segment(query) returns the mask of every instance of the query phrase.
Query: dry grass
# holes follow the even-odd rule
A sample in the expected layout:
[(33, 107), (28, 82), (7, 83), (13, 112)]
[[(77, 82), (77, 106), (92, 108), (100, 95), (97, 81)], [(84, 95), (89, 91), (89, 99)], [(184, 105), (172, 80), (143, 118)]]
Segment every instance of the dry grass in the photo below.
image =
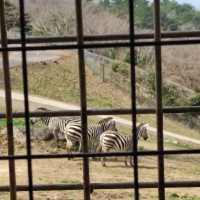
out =
[[(74, 53), (69, 52), (65, 56), (57, 61), (46, 63), (38, 63), (33, 65), (29, 65), (29, 86), (31, 93), (75, 104), (79, 104), (79, 92), (78, 71), (77, 60)], [(34, 184), (49, 184), (58, 183), (63, 184), (78, 183), (82, 183), (82, 163), (81, 159), (68, 160), (66, 159), (49, 159), (47, 160), (34, 160), (33, 164)], [(88, 103), (90, 107), (130, 107), (130, 99), (126, 94), (107, 83), (103, 83), (94, 76), (89, 69), (87, 72)], [(165, 168), (166, 166), (165, 176), (167, 181), (190, 180), (200, 180), (199, 156), (165, 156)], [(99, 161), (90, 161), (90, 170), (91, 182), (127, 182), (133, 180), (133, 168), (124, 168), (124, 163), (119, 159), (109, 159), (106, 168), (102, 167)], [(158, 177), (157, 170), (157, 161), (156, 157), (139, 157), (139, 181), (156, 181)], [(35, 199), (40, 200), (47, 199), (58, 200), (69, 199), (67, 200), (82, 199), (83, 191), (53, 191), (51, 192), (34, 192)], [(92, 199), (96, 200), (107, 199), (114, 199), (118, 200), (123, 199), (132, 199), (133, 190), (98, 190), (93, 192)], [(200, 190), (192, 188), (187, 190), (175, 189), (167, 189), (167, 198), (170, 200), (199, 200), (200, 194)], [(166, 118), (164, 123), (167, 130), (180, 133), (195, 138), (199, 138), (199, 132), (187, 128), (180, 123), (176, 123)], [(27, 184), (27, 161), (16, 161), (17, 181), (18, 184)], [(47, 142), (39, 142), (32, 142), (33, 153), (52, 153), (51, 143)], [(11, 69), (12, 81), (12, 87), (16, 90), (21, 90), (21, 73), (19, 68), (16, 67)], [(0, 185), (7, 185), (9, 180), (8, 173), (8, 161), (0, 161)], [(152, 200), (157, 199), (157, 189), (140, 189), (141, 197), (145, 200)], [(151, 137), (149, 141), (145, 142), (140, 142), (139, 146), (149, 149), (156, 149), (155, 137)], [(139, 116), (139, 121), (149, 122), (151, 125), (155, 125), (155, 116), (151, 115)], [(7, 154), (7, 146), (5, 138), (0, 138), (0, 154), (3, 155)], [(25, 144), (16, 144), (15, 147), (16, 154), (25, 154)], [(167, 149), (188, 148), (193, 148), (193, 146), (184, 147), (168, 142), (165, 144)], [(21, 191), (18, 195), (20, 200), (28, 200), (27, 193)], [(9, 196), (6, 194), (0, 194), (0, 200), (8, 200)], [(130, 129), (124, 126), (121, 130), (128, 134), (130, 133)], [(61, 148), (58, 153), (65, 152), (65, 148)], [(16, 108), (20, 107), (21, 103), (17, 101)], [(179, 198), (173, 197), (175, 193)], [(3, 110), (3, 102), (1, 107)]]
[[(33, 160), (33, 172), (34, 178), (33, 180), (34, 184), (64, 184), (81, 183), (83, 182), (82, 175), (82, 159), (76, 159), (70, 160), (66, 159), (47, 159), (43, 160)], [(108, 159), (107, 167), (102, 167), (100, 161), (90, 161), (90, 181), (94, 183), (106, 182), (110, 183), (129, 182), (133, 180), (133, 169), (129, 167), (125, 167), (121, 157), (117, 159)], [(200, 180), (199, 156), (165, 156), (165, 165), (166, 169), (165, 171), (166, 181), (196, 180)], [(157, 170), (157, 161), (156, 157), (151, 156), (149, 157), (139, 157), (139, 181), (157, 181), (158, 177)], [(48, 199), (55, 200), (69, 199), (73, 200), (78, 199), (83, 199), (83, 195), (82, 191), (54, 191), (50, 192), (34, 192), (35, 198), (38, 200)], [(95, 190), (92, 195), (92, 199), (96, 200), (107, 199), (118, 199), (116, 200), (125, 199), (132, 199), (133, 191), (131, 190)], [(27, 184), (27, 162), (19, 159), (16, 163), (17, 184)], [(175, 189), (167, 190), (167, 197), (171, 200), (170, 196), (175, 193), (180, 196), (186, 196), (188, 200), (195, 195), (200, 198), (200, 191), (196, 189), (189, 189), (185, 190)], [(48, 153), (52, 150), (50, 142), (40, 142), (32, 141), (33, 153)], [(0, 161), (1, 168), (0, 169), (0, 185), (6, 185), (9, 183), (8, 168), (8, 161)], [(148, 200), (157, 199), (157, 189), (140, 189), (142, 199)], [(24, 145), (16, 144), (16, 154), (21, 154), (25, 153)], [(27, 200), (27, 193), (19, 191), (18, 196), (20, 200)], [(8, 194), (1, 193), (0, 196), (0, 200), (8, 200)], [(0, 149), (1, 154), (5, 152), (6, 144), (4, 144), (4, 148)], [(65, 148), (60, 148), (59, 154), (65, 152)]]
[(200, 82), (199, 78), (200, 74), (199, 66), (200, 60), (199, 54), (200, 48), (198, 45), (187, 45), (185, 46), (178, 46), (163, 47), (163, 57), (162, 55), (163, 61), (163, 70), (164, 78), (166, 78), (178, 83), (181, 85), (196, 91), (200, 91)]
[[(67, 52), (66, 50), (65, 56), (60, 59), (55, 61), (32, 64), (28, 65), (28, 71), (29, 87), (30, 93), (62, 101), (69, 103), (79, 104), (80, 99), (79, 82), (79, 76), (78, 69), (77, 56), (76, 52)], [(91, 71), (87, 68), (87, 75), (86, 73), (87, 83), (87, 101), (89, 107), (101, 107), (105, 108), (112, 107), (124, 107), (122, 106), (130, 107), (130, 99), (128, 95), (119, 89), (113, 86), (109, 83), (103, 82), (93, 75)], [(14, 91), (15, 90), (22, 91), (22, 80), (21, 71), (19, 67), (13, 67), (11, 70), (12, 87)], [(0, 75), (0, 80), (3, 80), (2, 73)]]

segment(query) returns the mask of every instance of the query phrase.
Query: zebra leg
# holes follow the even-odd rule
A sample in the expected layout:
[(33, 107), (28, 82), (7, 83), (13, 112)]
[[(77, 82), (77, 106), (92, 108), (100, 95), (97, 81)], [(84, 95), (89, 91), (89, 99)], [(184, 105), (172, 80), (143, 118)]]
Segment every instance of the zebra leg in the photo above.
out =
[(54, 151), (57, 152), (59, 146), (58, 143), (58, 132), (55, 130), (53, 130), (53, 133), (55, 141), (54, 143), (55, 147)]
[[(71, 141), (66, 139), (66, 147), (67, 153), (71, 153), (71, 150), (73, 145)], [(70, 160), (70, 158), (67, 159)]]
[(102, 166), (105, 167), (106, 167), (106, 157), (102, 157), (101, 160)]
[(133, 168), (134, 165), (133, 158), (134, 157), (130, 156), (130, 164)]
[(82, 139), (79, 143), (79, 147), (78, 151), (81, 152), (82, 152)]
[[(106, 167), (106, 157), (102, 157), (101, 159), (101, 163), (103, 167)], [(108, 152), (108, 150), (105, 150), (101, 147), (102, 152)]]
[(124, 161), (125, 162), (125, 166), (128, 167), (128, 160), (127, 162), (128, 157), (126, 155)]

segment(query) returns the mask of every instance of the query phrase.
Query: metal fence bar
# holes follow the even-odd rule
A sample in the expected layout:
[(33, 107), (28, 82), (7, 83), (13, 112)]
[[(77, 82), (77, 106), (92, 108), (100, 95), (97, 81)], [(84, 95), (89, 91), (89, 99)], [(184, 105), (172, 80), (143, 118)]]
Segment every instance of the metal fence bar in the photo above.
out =
[[(58, 42), (56, 43), (71, 42), (69, 43), (78, 41), (77, 40), (76, 36), (67, 36), (63, 37), (29, 37), (25, 40), (28, 44), (35, 43), (53, 43)], [(106, 34), (104, 35), (85, 35), (84, 38), (83, 38), (85, 42), (104, 41), (123, 40), (129, 40), (129, 34)], [(184, 31), (180, 31), (182, 32), (176, 31), (172, 31), (174, 32), (163, 32), (162, 31), (161, 36), (163, 39), (178, 38), (196, 38), (200, 37), (200, 31), (190, 31), (192, 32)], [(135, 33), (135, 40), (154, 39), (154, 33)], [(16, 39), (8, 38), (8, 44), (21, 44), (21, 40), (20, 39)], [(1, 44), (1, 39), (0, 42)]]
[[(130, 47), (130, 42), (113, 42), (105, 43), (107, 42), (103, 42), (99, 43), (85, 43), (81, 45), (80, 44), (52, 45), (41, 46), (41, 45), (30, 46), (26, 46), (25, 49), (28, 51), (50, 50), (60, 50), (65, 49), (63, 50), (72, 49), (77, 49), (82, 48), (87, 49), (96, 48), (96, 49), (100, 48), (125, 47)], [(186, 40), (181, 40), (163, 41), (157, 42), (153, 41), (139, 42), (134, 42), (134, 46), (136, 47), (151, 46), (160, 45), (164, 46), (177, 45), (189, 45), (200, 44), (200, 39), (194, 39), (188, 40), (184, 39)], [(23, 48), (19, 47), (15, 46), (17, 47), (10, 47), (0, 48), (0, 51), (21, 51), (22, 49)]]
[[(33, 190), (36, 191), (50, 191), (59, 190), (63, 191), (64, 190), (82, 190), (83, 188), (83, 184), (53, 184), (51, 185), (33, 185)], [(90, 183), (92, 191), (94, 190), (119, 189), (134, 189), (135, 187), (134, 183), (131, 183), (124, 182), (120, 183)], [(165, 187), (168, 188), (193, 188), (200, 187), (200, 181), (175, 181), (173, 182), (165, 182)], [(139, 188), (147, 189), (154, 188), (158, 188), (159, 184), (158, 182), (140, 182), (139, 184)], [(17, 185), (17, 191), (28, 191), (28, 186), (24, 185)], [(8, 192), (9, 190), (9, 186), (0, 186), (0, 192)]]
[[(156, 109), (157, 125), (157, 148), (161, 153), (164, 149), (163, 145), (164, 147), (163, 124), (163, 120), (162, 101), (162, 70), (161, 51), (161, 46), (156, 44), (155, 49), (155, 55), (156, 75), (156, 102), (157, 104)], [(165, 200), (165, 193), (164, 174), (164, 158), (163, 154), (158, 154), (158, 173), (159, 185), (158, 190), (159, 196), (159, 200)], [(160, 0), (154, 0), (154, 21), (155, 37), (155, 41), (159, 42), (161, 39), (161, 32), (160, 27), (161, 29), (160, 20)]]
[[(79, 71), (80, 91), (80, 99), (81, 115), (82, 135), (82, 141), (83, 152), (87, 153), (88, 151), (87, 129), (87, 108), (86, 79), (85, 64), (84, 53), (84, 49), (79, 47), (78, 51)], [(83, 28), (82, 9), (82, 1), (78, 0), (75, 0), (76, 15), (77, 31), (77, 41), (80, 45), (84, 44), (83, 32)], [(84, 199), (86, 200), (90, 200), (90, 186), (89, 167), (89, 161), (88, 157), (83, 156), (83, 170), (84, 190)]]
[(27, 64), (27, 57), (25, 48), (26, 46), (26, 42), (25, 25), (26, 27), (25, 20), (24, 1), (25, 0), (19, 0), (20, 16), (21, 39), (22, 51), (22, 69), (23, 85), (24, 101), (25, 115), (25, 119), (26, 137), (26, 148), (28, 157), (27, 158), (28, 179), (29, 187), (29, 191), (28, 189), (29, 195), (29, 199), (32, 200), (33, 200), (33, 184), (32, 169), (31, 150), (31, 142), (30, 131), (29, 112), (29, 107), (28, 88), (28, 83)]
[[(87, 110), (87, 114), (88, 116), (105, 115), (127, 115), (132, 114), (132, 109), (99, 109), (97, 110), (93, 109), (89, 109)], [(80, 110), (64, 110), (62, 111), (41, 112), (30, 112), (29, 115), (31, 117), (36, 117), (49, 116), (53, 117), (58, 116), (80, 116)], [(163, 112), (164, 114), (175, 113), (200, 113), (200, 108), (199, 106), (197, 107), (167, 107), (163, 108)], [(136, 109), (136, 114), (146, 114), (144, 115), (150, 114), (154, 114), (156, 113), (156, 109), (154, 108), (140, 108)], [(25, 113), (23, 112), (13, 112), (13, 117), (18, 118), (20, 118), (25, 117)], [(6, 114), (4, 113), (0, 113), (0, 119), (5, 118), (6, 118)]]
[(130, 74), (131, 80), (131, 102), (132, 116), (131, 114), (132, 120), (132, 136), (133, 146), (132, 151), (136, 153), (136, 156), (133, 157), (134, 165), (133, 170), (134, 168), (134, 180), (135, 188), (134, 192), (135, 200), (139, 200), (139, 192), (138, 173), (138, 156), (137, 158), (138, 144), (136, 130), (136, 120), (137, 122), (136, 115), (136, 79), (135, 60), (135, 51), (134, 42), (135, 38), (134, 19), (134, 2), (133, 0), (129, 0), (128, 2), (129, 10), (129, 31), (130, 37), (129, 35), (130, 41), (130, 63), (131, 67), (130, 71), (131, 75)]
[[(155, 150), (151, 151), (138, 151), (137, 154), (134, 152), (118, 152), (100, 153), (65, 153), (54, 155), (56, 154), (32, 154), (31, 157), (33, 159), (48, 159), (67, 158), (72, 158), (91, 157), (112, 157), (116, 156), (120, 157), (127, 156), (134, 156), (138, 155), (139, 156), (155, 156), (159, 154), (166, 155), (183, 155), (188, 154), (192, 155), (200, 154), (200, 149), (192, 149), (190, 150), (169, 150), (159, 151)], [(0, 156), (0, 160), (9, 160), (13, 159), (18, 160), (28, 159), (28, 156), (26, 155), (17, 155), (15, 156)]]
[[(10, 156), (14, 156), (14, 145), (13, 128), (13, 124), (12, 105), (11, 86), (10, 78), (9, 65), (9, 56), (7, 51), (3, 52), (2, 51), (3, 63), (3, 68), (4, 78), (5, 88), (6, 112), (7, 126), (7, 130), (8, 150), (8, 155)], [(10, 186), (9, 190), (10, 194), (10, 198), (11, 200), (15, 200), (17, 199), (16, 190), (16, 183), (15, 164), (15, 160), (11, 159), (9, 161), (9, 176)], [(7, 32), (6, 27), (5, 16), (4, 1), (2, 0), (0, 2), (0, 21), (1, 35), (2, 41), (1, 45), (3, 48), (7, 48)]]

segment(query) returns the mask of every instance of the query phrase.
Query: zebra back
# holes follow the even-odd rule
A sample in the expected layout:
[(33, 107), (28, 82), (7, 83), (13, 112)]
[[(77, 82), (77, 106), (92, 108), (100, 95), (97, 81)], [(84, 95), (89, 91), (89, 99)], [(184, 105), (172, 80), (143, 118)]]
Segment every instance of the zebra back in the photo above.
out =
[(130, 150), (132, 146), (132, 141), (131, 143), (130, 137), (123, 135), (115, 131), (110, 130), (106, 130), (100, 137), (100, 146), (103, 152), (108, 152), (109, 150), (120, 151), (126, 151)]
[[(55, 133), (56, 131), (58, 135), (58, 136), (60, 139), (64, 139), (64, 132), (65, 128), (69, 122), (77, 120), (81, 121), (80, 120), (74, 117), (55, 117), (47, 116), (43, 116), (41, 117), (35, 117), (30, 120), (33, 125), (38, 122), (40, 121), (41, 123), (45, 125)], [(40, 112), (49, 112), (52, 111), (46, 108), (40, 107), (35, 110), (35, 111)]]
[(111, 117), (106, 117), (108, 118), (105, 118), (101, 120), (97, 123), (98, 124), (94, 126), (90, 126), (88, 129), (88, 142), (90, 146), (90, 149), (95, 152), (97, 149), (99, 145), (99, 143), (100, 137), (102, 133), (108, 130), (113, 131), (117, 131), (116, 124), (115, 120)]

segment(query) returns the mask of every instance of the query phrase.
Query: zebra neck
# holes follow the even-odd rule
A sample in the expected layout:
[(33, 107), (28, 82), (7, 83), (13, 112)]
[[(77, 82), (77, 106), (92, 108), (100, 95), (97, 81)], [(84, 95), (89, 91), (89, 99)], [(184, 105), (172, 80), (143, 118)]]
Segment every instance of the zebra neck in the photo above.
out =
[(136, 134), (137, 140), (139, 140), (141, 135), (141, 133), (140, 128), (137, 128), (136, 130)]
[(49, 125), (50, 117), (44, 117), (46, 118), (41, 118), (42, 123), (48, 126)]

